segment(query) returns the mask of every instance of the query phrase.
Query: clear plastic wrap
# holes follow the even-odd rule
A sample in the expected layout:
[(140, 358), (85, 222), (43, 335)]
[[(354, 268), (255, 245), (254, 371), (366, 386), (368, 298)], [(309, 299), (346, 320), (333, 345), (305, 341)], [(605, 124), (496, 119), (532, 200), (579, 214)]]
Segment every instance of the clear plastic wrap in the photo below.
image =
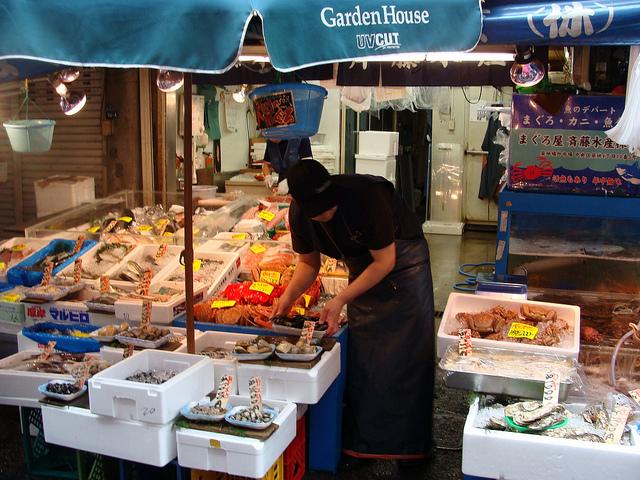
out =
[(372, 102), (372, 89), (369, 87), (343, 87), (341, 93), (341, 102), (343, 103), (348, 107), (357, 112), (362, 112), (370, 109)]
[(640, 116), (640, 46), (633, 46), (631, 52), (631, 57), (636, 57), (635, 61), (632, 67), (627, 87), (627, 93), (624, 111), (617, 124), (611, 129), (606, 131), (607, 136), (619, 144), (628, 146), (629, 152), (640, 157), (640, 123), (637, 121)]
[(526, 398), (542, 398), (546, 374), (553, 371), (559, 375), (561, 399), (582, 396), (584, 389), (584, 381), (578, 364), (575, 359), (558, 355), (488, 347), (474, 347), (471, 356), (459, 356), (457, 344), (448, 348), (439, 365), (445, 373), (444, 379), (447, 386), (485, 393), (506, 394)]

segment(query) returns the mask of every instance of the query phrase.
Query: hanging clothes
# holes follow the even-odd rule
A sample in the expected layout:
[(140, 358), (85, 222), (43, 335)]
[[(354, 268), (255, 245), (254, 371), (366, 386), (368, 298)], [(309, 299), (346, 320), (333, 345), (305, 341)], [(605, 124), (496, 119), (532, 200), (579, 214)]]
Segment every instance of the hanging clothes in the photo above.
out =
[(496, 133), (500, 130), (508, 131), (501, 123), (497, 114), (492, 114), (489, 120), (483, 143), (482, 144), (482, 150), (488, 152), (483, 163), (479, 192), (478, 197), (481, 199), (493, 199), (497, 204), (500, 181), (506, 169), (499, 163), (500, 154), (504, 148), (500, 145), (495, 143)]
[(199, 94), (204, 95), (204, 127), (210, 141), (220, 140), (221, 136), (219, 117), (219, 103), (217, 99), (217, 93), (215, 87), (207, 85), (199, 86)]
[(418, 221), (389, 182), (382, 178), (366, 175), (335, 175), (330, 178), (337, 205), (336, 215), (327, 223), (316, 222), (304, 215), (299, 204), (294, 199), (289, 210), (293, 249), (299, 253), (319, 252), (347, 262), (351, 283), (374, 261), (369, 250), (379, 250), (395, 242), (396, 260), (394, 270), (372, 288), (347, 305), (349, 324), (344, 449), (346, 455), (365, 458), (416, 459), (425, 457), (432, 444), (432, 416), (434, 361), (433, 291), (428, 247)]

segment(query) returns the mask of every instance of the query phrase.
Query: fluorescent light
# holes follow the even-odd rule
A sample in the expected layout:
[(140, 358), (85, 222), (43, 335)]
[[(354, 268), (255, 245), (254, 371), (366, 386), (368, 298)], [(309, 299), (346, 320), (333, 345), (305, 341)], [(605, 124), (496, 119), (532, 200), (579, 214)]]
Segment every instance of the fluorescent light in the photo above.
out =
[(270, 57), (266, 55), (240, 55), (239, 57), (239, 61), (242, 62), (267, 63), (271, 62), (270, 61)]
[(510, 62), (514, 60), (515, 54), (506, 52), (431, 52), (427, 53), (395, 54), (362, 58), (360, 61), (379, 62), (408, 62), (419, 63), (424, 61), (435, 62)]

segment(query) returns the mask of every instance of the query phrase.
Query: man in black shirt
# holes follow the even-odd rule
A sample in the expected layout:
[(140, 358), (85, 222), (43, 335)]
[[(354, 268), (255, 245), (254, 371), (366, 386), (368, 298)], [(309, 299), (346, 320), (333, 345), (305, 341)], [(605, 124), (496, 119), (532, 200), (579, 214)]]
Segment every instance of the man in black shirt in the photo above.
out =
[(286, 315), (295, 301), (303, 294), (319, 273), (320, 253), (344, 260), (350, 269), (349, 286), (325, 305), (319, 322), (327, 323), (329, 336), (337, 330), (340, 311), (347, 304), (349, 325), (347, 377), (347, 410), (345, 418), (345, 454), (359, 458), (381, 458), (401, 460), (416, 460), (424, 458), (431, 448), (431, 436), (434, 356), (433, 295), (428, 248), (418, 220), (406, 207), (391, 183), (380, 177), (364, 175), (329, 175), (322, 165), (312, 159), (292, 166), (287, 177), (293, 199), (289, 214), (293, 248), (301, 256), (292, 279), (274, 309), (274, 315)]

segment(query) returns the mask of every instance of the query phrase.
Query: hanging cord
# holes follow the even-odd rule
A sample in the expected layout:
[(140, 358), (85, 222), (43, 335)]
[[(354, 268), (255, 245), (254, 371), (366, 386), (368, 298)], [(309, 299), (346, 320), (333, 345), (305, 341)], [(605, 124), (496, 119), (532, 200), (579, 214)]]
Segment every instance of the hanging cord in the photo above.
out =
[(479, 104), (480, 101), (482, 97), (483, 86), (480, 86), (480, 90), (477, 101), (471, 102), (467, 96), (465, 89), (465, 87), (461, 87), (461, 89), (465, 99), (469, 104), (474, 105)]
[(490, 266), (495, 267), (495, 262), (484, 262), (476, 264), (470, 263), (464, 264), (459, 267), (458, 273), (463, 276), (466, 277), (465, 281), (454, 284), (453, 288), (456, 290), (466, 292), (475, 292), (477, 284), (477, 274), (470, 273), (471, 270), (475, 270), (483, 267)]
[(33, 101), (29, 95), (29, 88), (28, 79), (25, 78), (23, 88), (24, 94), (24, 98), (16, 114), (12, 118), (12, 120), (18, 120), (21, 112), (25, 107), (25, 120), (29, 120), (29, 102), (32, 102), (40, 112), (45, 118), (50, 119), (42, 110), (35, 101)]
[(610, 383), (613, 388), (617, 390), (616, 370), (617, 358), (620, 350), (624, 344), (628, 339), (632, 338), (638, 342), (640, 342), (640, 320), (637, 324), (629, 323), (630, 331), (628, 332), (618, 341), (611, 359), (610, 370)]

